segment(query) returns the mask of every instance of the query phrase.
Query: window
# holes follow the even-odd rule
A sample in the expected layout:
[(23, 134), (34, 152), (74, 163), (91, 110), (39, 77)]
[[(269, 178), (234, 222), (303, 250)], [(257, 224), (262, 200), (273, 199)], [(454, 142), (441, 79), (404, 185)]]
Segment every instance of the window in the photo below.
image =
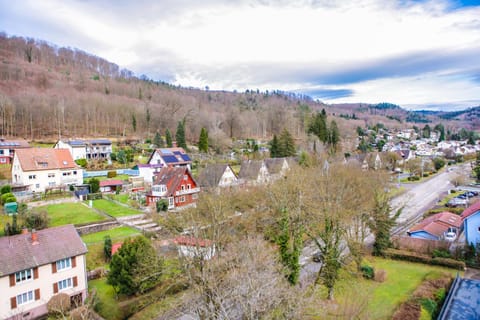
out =
[(48, 176), (48, 178), (55, 178), (55, 173), (49, 173)]
[(181, 185), (181, 191), (184, 191), (185, 190), (185, 186), (183, 185)]
[(38, 190), (40, 188), (40, 184), (36, 184), (35, 186)]
[(0, 151), (0, 155), (3, 155), (4, 154), (4, 150), (2, 148)]
[(32, 279), (33, 277), (33, 269), (29, 269), (25, 270), (15, 273), (15, 277), (16, 283), (19, 283), (28, 281)]
[(17, 305), (20, 305), (28, 303), (33, 301), (34, 299), (34, 294), (33, 290), (31, 291), (30, 291), (17, 295), (16, 299), (17, 301)]
[(71, 264), (71, 258), (65, 258), (67, 259), (63, 259), (56, 262), (56, 270), (58, 271), (66, 269), (70, 269), (72, 267)]
[(6, 158), (0, 158), (0, 163), (6, 163)]
[(73, 174), (76, 175), (77, 175), (77, 171), (73, 171)]
[(52, 187), (56, 185), (56, 183), (54, 182), (50, 182), (48, 183), (49, 187)]
[(189, 184), (187, 184), (187, 190), (190, 190), (191, 189), (191, 185)]
[(185, 196), (181, 196), (180, 199), (180, 203), (186, 202), (185, 201)]
[(72, 282), (72, 278), (67, 278), (69, 279), (65, 279), (58, 282), (58, 290), (61, 291), (66, 289), (71, 288), (73, 287)]
[(188, 175), (184, 175), (184, 180), (188, 180)]
[(27, 177), (31, 180), (32, 180), (36, 179), (36, 175), (30, 175)]

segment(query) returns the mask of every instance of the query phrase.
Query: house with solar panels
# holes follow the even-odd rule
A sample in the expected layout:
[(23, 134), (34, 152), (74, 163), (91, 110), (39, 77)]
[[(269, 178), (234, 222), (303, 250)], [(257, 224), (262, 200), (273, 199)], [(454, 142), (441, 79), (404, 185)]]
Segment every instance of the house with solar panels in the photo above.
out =
[(60, 149), (68, 149), (70, 152), (74, 160), (83, 159), (88, 159), (86, 160), (95, 159), (110, 159), (112, 151), (112, 144), (110, 140), (106, 139), (78, 140), (59, 140), (53, 148)]
[(13, 161), (14, 154), (16, 149), (21, 149), (30, 148), (30, 146), (27, 141), (23, 140), (10, 140), (0, 139), (0, 164), (11, 164)]
[(192, 161), (189, 155), (185, 151), (182, 147), (177, 147), (175, 148), (162, 148), (154, 150), (149, 159), (147, 164), (154, 165), (161, 165), (165, 167), (186, 167), (191, 170)]

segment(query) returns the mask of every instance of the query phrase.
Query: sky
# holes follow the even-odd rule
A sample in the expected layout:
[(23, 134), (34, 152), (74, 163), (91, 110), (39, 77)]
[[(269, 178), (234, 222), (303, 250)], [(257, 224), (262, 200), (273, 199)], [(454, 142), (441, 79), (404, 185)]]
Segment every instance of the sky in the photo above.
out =
[(0, 30), (11, 36), (22, 36), (45, 40), (59, 46), (77, 48), (108, 60), (132, 71), (136, 74), (182, 86), (213, 90), (243, 91), (247, 89), (280, 90), (304, 94), (327, 103), (368, 103), (391, 102), (408, 109), (456, 110), (480, 105), (480, 1), (436, 0), (234, 0), (26, 0), (20, 1), (0, 0)]

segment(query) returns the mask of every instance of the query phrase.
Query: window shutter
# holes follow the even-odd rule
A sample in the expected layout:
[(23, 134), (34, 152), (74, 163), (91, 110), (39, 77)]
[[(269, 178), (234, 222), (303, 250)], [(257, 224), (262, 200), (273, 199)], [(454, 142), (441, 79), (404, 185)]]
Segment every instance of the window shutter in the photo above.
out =
[(17, 304), (16, 297), (11, 297), (10, 301), (11, 303), (11, 309), (13, 309), (17, 308)]
[(53, 285), (53, 290), (54, 294), (58, 293), (58, 284), (56, 281)]
[(52, 273), (56, 273), (57, 271), (56, 262), (52, 263)]
[(76, 275), (74, 278), (73, 276), (73, 287), (77, 287), (78, 285), (78, 279)]
[(40, 298), (40, 289), (35, 289), (34, 294), (35, 296), (35, 300), (39, 300)]
[(76, 266), (76, 257), (73, 257), (71, 258), (72, 262), (71, 260), (72, 264), (72, 268), (75, 268)]
[(10, 274), (9, 277), (10, 287), (15, 286), (15, 274)]
[(39, 276), (38, 271), (38, 267), (35, 267), (33, 270), (33, 277), (34, 279), (38, 279)]

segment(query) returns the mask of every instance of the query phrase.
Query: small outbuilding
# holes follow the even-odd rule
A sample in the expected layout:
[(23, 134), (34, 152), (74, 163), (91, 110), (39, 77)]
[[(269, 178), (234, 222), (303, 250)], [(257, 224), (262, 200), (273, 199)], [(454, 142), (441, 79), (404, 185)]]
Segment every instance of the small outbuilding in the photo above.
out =
[(5, 214), (11, 215), (12, 214), (16, 214), (18, 209), (18, 206), (17, 202), (9, 202), (4, 205), (4, 208)]

